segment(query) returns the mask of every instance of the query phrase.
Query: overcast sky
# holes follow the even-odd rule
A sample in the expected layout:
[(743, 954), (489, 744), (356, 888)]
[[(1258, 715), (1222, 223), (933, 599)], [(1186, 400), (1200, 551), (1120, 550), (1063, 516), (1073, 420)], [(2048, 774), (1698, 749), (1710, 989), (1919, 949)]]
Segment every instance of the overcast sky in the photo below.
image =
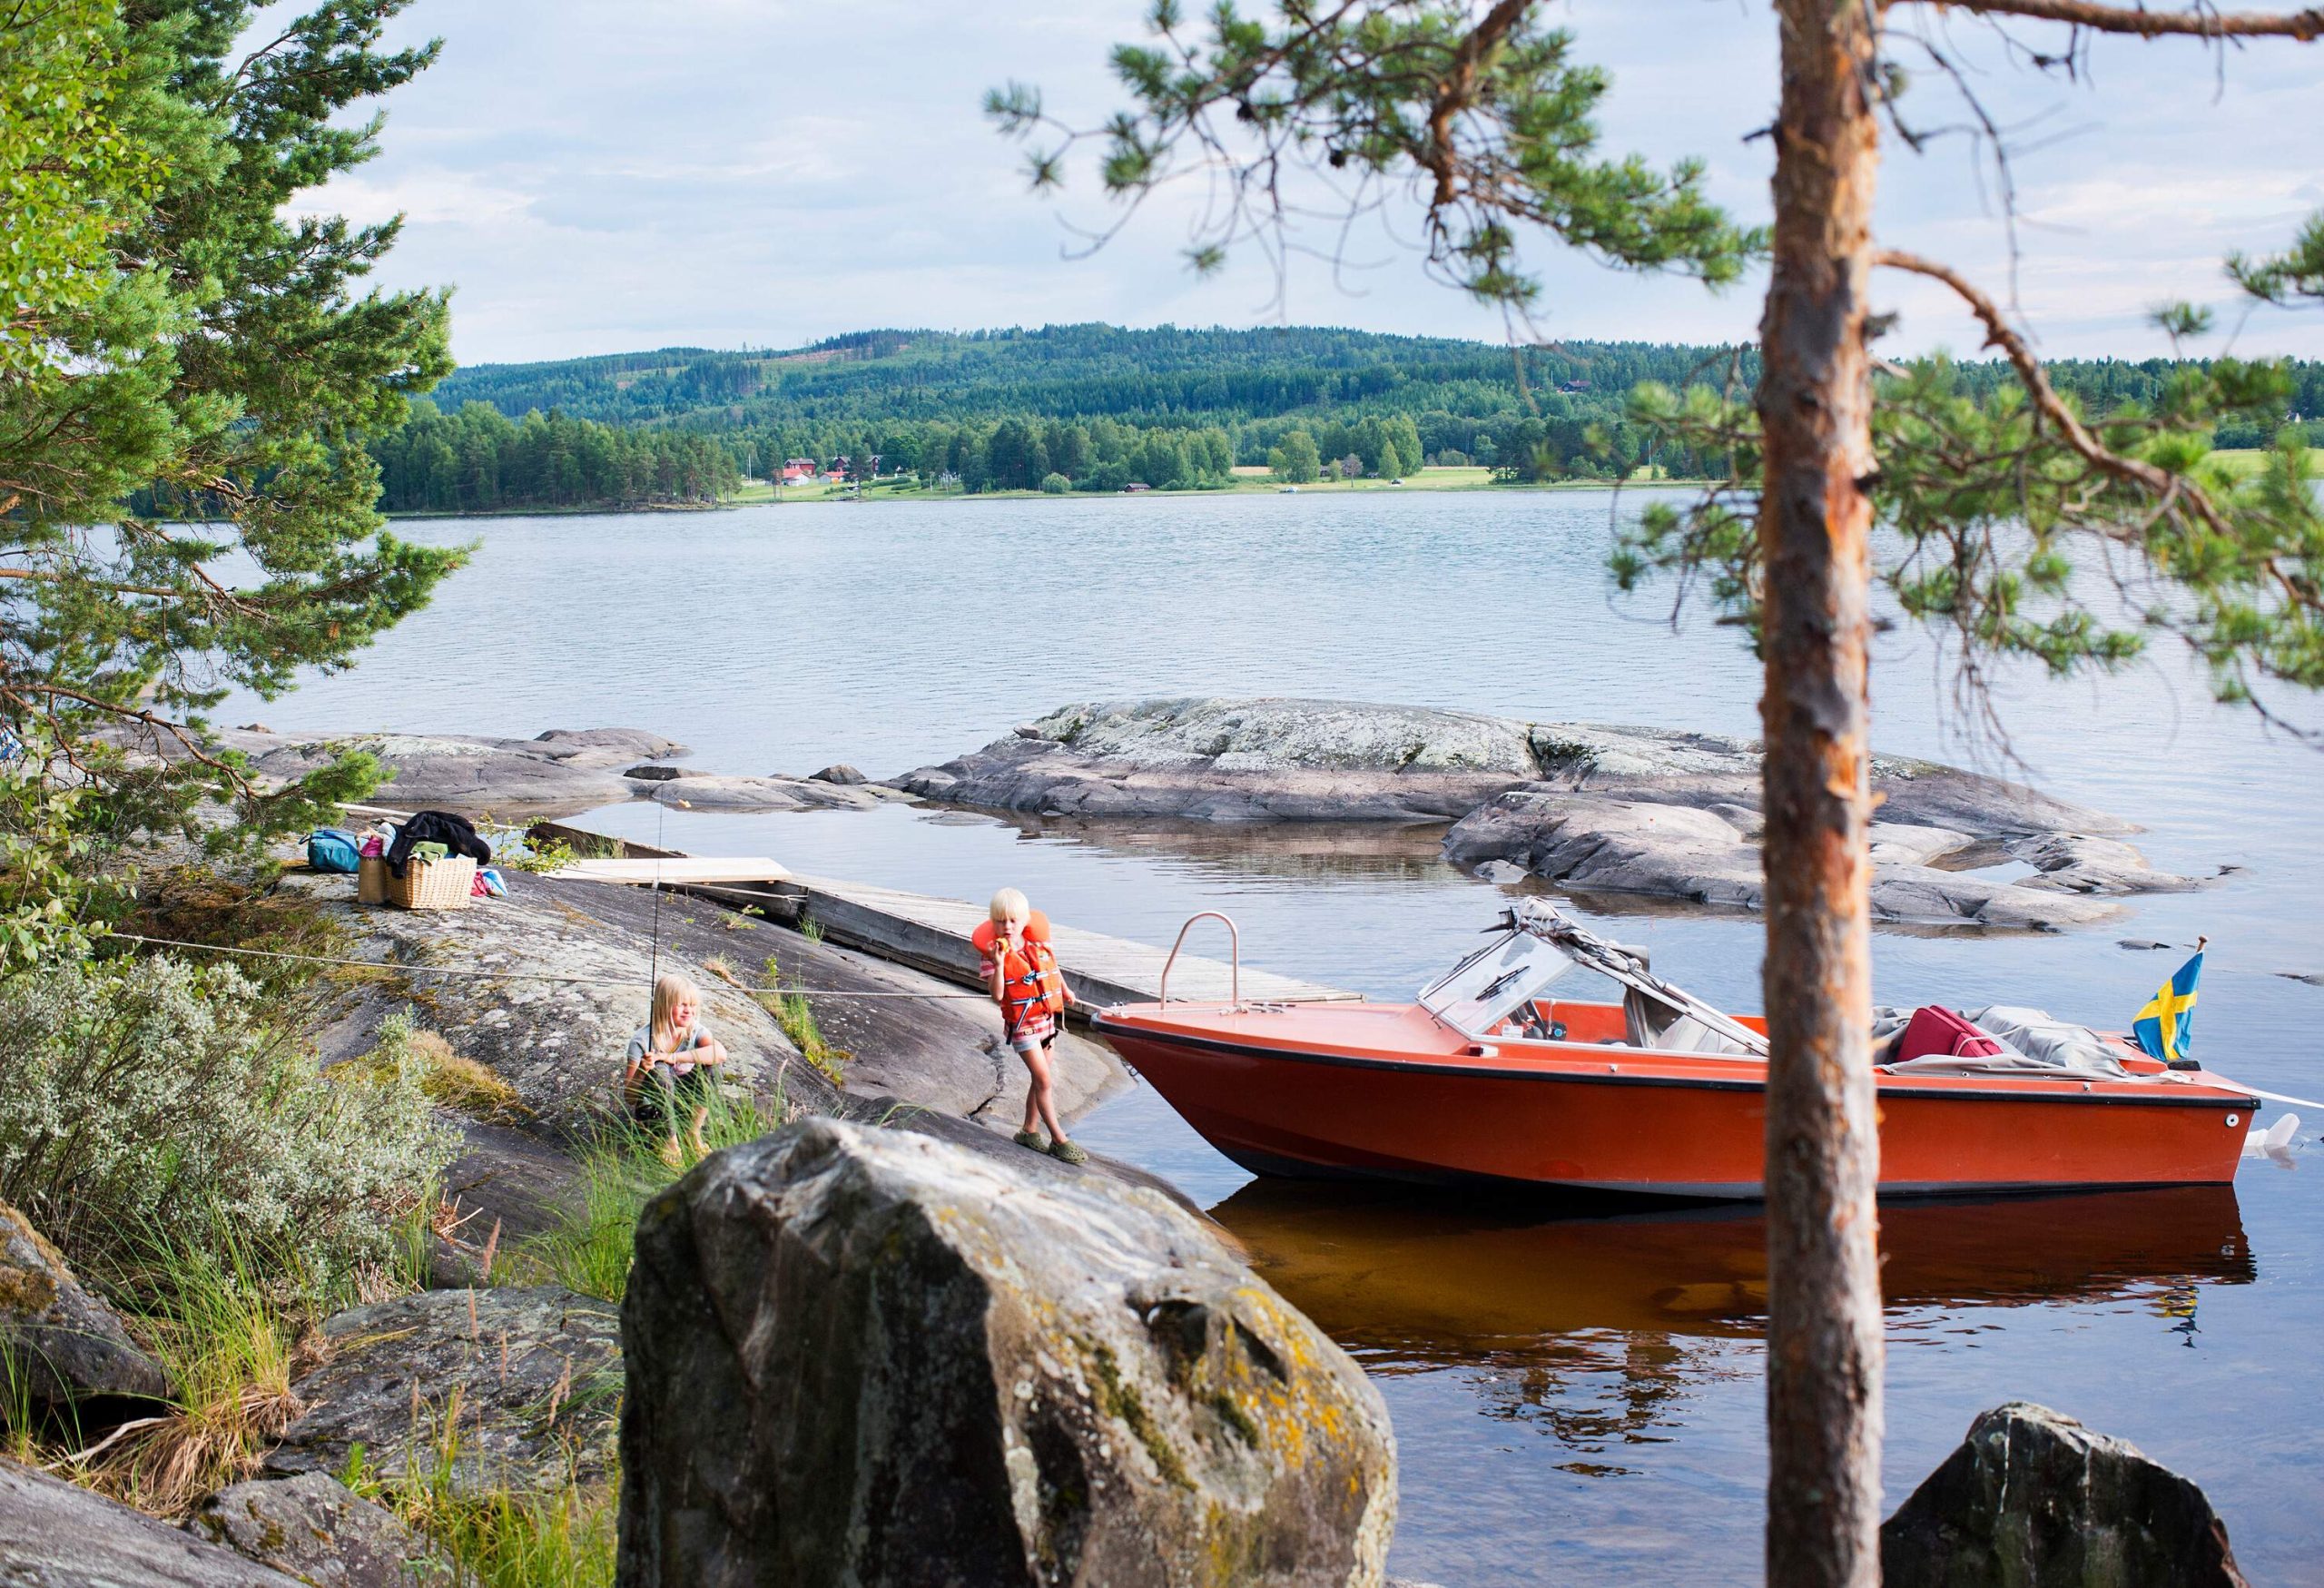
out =
[[(1051, 109), (1088, 123), (1120, 103), (1104, 65), (1108, 44), (1140, 35), (1135, 0), (419, 0), (398, 24), (399, 37), (444, 37), (440, 64), (391, 98), (382, 157), (325, 191), (320, 204), (368, 221), (403, 212), (407, 232), (383, 274), (390, 285), (455, 285), (455, 347), (463, 363), (540, 359), (673, 345), (788, 347), (871, 326), (960, 329), (1099, 320), (1133, 325), (1294, 322), (1500, 340), (1497, 317), (1425, 277), (1396, 235), (1374, 228), (1350, 245), (1361, 268), (1337, 281), (1319, 265), (1295, 271), (1285, 302), (1255, 257), (1202, 281), (1184, 270), (1185, 211), (1157, 204), (1094, 258), (1065, 259), (1066, 223), (1109, 219), (1085, 166), (1057, 204), (1027, 194), (1021, 153), (981, 119), (982, 91), (1014, 76), (1040, 85)], [(2021, 244), (2017, 301), (2049, 353), (2147, 355), (2168, 348), (2142, 321), (2149, 305), (2176, 297), (2225, 304), (2221, 254), (2278, 247), (2324, 198), (2318, 153), (2324, 47), (2266, 43), (2222, 56), (2190, 43), (2100, 42), (2087, 81), (2063, 83), (2007, 64), (1977, 25), (1955, 21), (1946, 36), (1980, 67), (1979, 90), (2014, 133)], [(1768, 143), (1745, 138), (1771, 118), (1774, 27), (1764, 5), (1728, 0), (1577, 0), (1551, 8), (1614, 78), (1603, 116), (1607, 151), (1706, 158), (1715, 196), (1750, 220), (1765, 215)], [(1541, 330), (1573, 338), (1718, 340), (1748, 337), (1758, 316), (1756, 281), (1717, 298), (1690, 283), (1621, 276), (1540, 243), (1532, 250), (1550, 284)], [(1916, 156), (1889, 143), (1878, 212), (1883, 242), (1945, 258), (2010, 291), (2003, 211), (1968, 143), (1952, 138)], [(1935, 290), (1887, 278), (1881, 301), (1904, 314), (1889, 350), (1974, 351), (1974, 328)], [(2235, 350), (2324, 356), (2324, 315), (2266, 311), (2243, 324)], [(1924, 74), (1904, 104), (1930, 127), (1961, 121), (1958, 95)], [(2020, 27), (2021, 37), (2055, 48), (2062, 32)]]

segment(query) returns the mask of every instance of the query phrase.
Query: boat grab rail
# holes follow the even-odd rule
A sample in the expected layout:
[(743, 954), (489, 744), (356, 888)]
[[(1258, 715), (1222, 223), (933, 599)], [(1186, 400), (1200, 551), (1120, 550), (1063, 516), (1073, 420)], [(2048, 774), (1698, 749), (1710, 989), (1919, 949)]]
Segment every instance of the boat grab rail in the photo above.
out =
[(1215, 919), (1225, 924), (1230, 934), (1230, 1007), (1239, 1008), (1241, 1004), (1239, 991), (1239, 931), (1232, 918), (1219, 911), (1203, 911), (1192, 915), (1183, 923), (1163, 968), (1157, 990), (1157, 1002), (1166, 1004), (1169, 1001), (1167, 991), (1170, 974), (1187, 935), (1194, 924), (1204, 919)]

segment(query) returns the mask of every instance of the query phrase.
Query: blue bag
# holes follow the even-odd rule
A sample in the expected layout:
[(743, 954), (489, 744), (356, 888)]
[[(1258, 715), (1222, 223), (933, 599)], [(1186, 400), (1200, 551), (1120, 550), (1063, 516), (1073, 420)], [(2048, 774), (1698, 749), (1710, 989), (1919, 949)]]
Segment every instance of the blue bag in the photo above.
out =
[(344, 830), (326, 828), (311, 833), (306, 842), (308, 863), (313, 869), (323, 872), (352, 874), (358, 872), (359, 864), (359, 843), (354, 834)]

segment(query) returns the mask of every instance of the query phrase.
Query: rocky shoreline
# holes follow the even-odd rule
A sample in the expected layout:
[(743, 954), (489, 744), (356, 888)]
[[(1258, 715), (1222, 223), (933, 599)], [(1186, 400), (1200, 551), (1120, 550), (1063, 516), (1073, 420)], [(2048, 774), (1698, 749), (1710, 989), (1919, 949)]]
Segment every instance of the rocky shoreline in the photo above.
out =
[[(1758, 743), (1722, 735), (1316, 700), (1270, 697), (1143, 700), (1068, 705), (975, 752), (896, 778), (894, 786), (929, 801), (1000, 811), (1095, 818), (1261, 823), (1451, 821), (1443, 849), (1452, 863), (1496, 882), (1532, 876), (1576, 892), (1654, 896), (1748, 911), (1763, 906)], [(1874, 758), (1873, 901), (1876, 917), (1904, 923), (2052, 929), (2085, 925), (2120, 913), (2122, 896), (2196, 888), (2206, 880), (2159, 873), (2121, 835), (2136, 830), (2123, 821), (2053, 799), (2023, 784), (1921, 759)], [(2002, 878), (1977, 874), (1998, 865), (2020, 873)]]
[[(683, 764), (686, 746), (638, 729), (550, 730), (531, 740), (400, 733), (299, 738), (251, 725), (222, 735), (265, 783), (287, 782), (350, 749), (373, 755), (392, 775), (378, 798), (404, 807), (441, 806), (510, 818), (565, 814), (638, 798), (712, 812), (860, 810), (917, 802), (1099, 824), (1447, 824), (1442, 849), (1451, 863), (1492, 883), (1536, 880), (1578, 893), (1665, 899), (1745, 912), (1763, 907), (1758, 743), (1726, 735), (1294, 697), (1193, 697), (1081, 703), (1059, 708), (983, 748), (878, 783), (842, 764), (805, 774), (730, 775)], [(2215, 879), (2160, 872), (2127, 838), (2134, 825), (2004, 779), (1923, 759), (1875, 756), (1872, 905), (1877, 920), (1919, 925), (2062, 931), (2116, 917), (2130, 896), (2195, 889)]]
[[(1394, 1511), (1393, 1443), (1377, 1392), (1334, 1341), (1244, 1266), (1239, 1250), (1166, 1181), (1101, 1157), (1076, 1169), (1009, 1141), (1025, 1083), (989, 1004), (944, 982), (722, 903), (597, 883), (512, 872), (508, 897), (451, 914), (359, 907), (349, 879), (291, 872), (267, 896), (335, 944), (314, 1048), (325, 1067), (362, 1062), (398, 1014), (493, 1081), (492, 1101), (442, 1107), (466, 1148), (447, 1176), (427, 1287), (323, 1319), (261, 1474), (202, 1499), (182, 1529), (0, 1460), (0, 1578), (62, 1585), (55, 1561), (92, 1561), (121, 1584), (444, 1582), (453, 1571), (428, 1539), (334, 1476), (359, 1466), (387, 1491), (422, 1478), (471, 1504), (621, 1479), (621, 1581), (677, 1580), (709, 1563), (799, 1561), (864, 1583), (919, 1581), (947, 1561), (1177, 1562), (1174, 1582), (1380, 1584)], [(911, 774), (867, 800), (1050, 789), (1063, 799), (1111, 784), (1179, 820), (1366, 821), (1384, 832), (1475, 797), (1445, 846), (1480, 869), (1523, 863), (1568, 884), (1665, 866), (1668, 890), (1725, 868), (1737, 903), (1755, 882), (1756, 751), (1732, 740), (1305, 703), (1116, 707), (1078, 725), (1058, 718), (940, 771)], [(2219, 1584), (2238, 1582), (2223, 1524), (2191, 1483), (2055, 1414), (2014, 1405), (1992, 1413), (1888, 1525), (1894, 1582), (1952, 1580), (1914, 1563), (2032, 1558), (2063, 1569), (2101, 1553)], [(645, 1209), (628, 1300), (619, 1305), (512, 1271), (494, 1258), (583, 1216), (590, 1192), (580, 1152), (618, 1110), (617, 1057), (657, 967), (688, 971), (734, 1060), (724, 1084), (791, 1124), (706, 1161)], [(2071, 902), (2154, 877), (2109, 819), (1953, 767), (1883, 760), (1878, 900), (1985, 844), (2038, 873), (2007, 889)], [(74, 1336), (44, 1395), (103, 1418), (165, 1404), (166, 1378), (32, 1228), (0, 1205), (0, 1342)], [(418, 791), (637, 794), (718, 779), (635, 774), (684, 752), (635, 730), (589, 730), (521, 741), (373, 736)], [(1072, 1118), (1126, 1082), (1109, 1049), (1068, 1033), (1057, 1054), (1061, 1110)], [(832, 1059), (819, 1069), (754, 989), (802, 986)], [(835, 1524), (900, 1484), (928, 1502), (869, 1529)], [(266, 776), (314, 764), (310, 743), (268, 736)], [(872, 786), (835, 767), (796, 783), (848, 795)], [(711, 1445), (749, 1455), (731, 1470), (688, 1457)], [(1214, 749), (1221, 713), (1253, 738)], [(1989, 896), (1979, 920), (2014, 920), (2010, 900)], [(457, 1420), (458, 1459), (430, 1454)]]

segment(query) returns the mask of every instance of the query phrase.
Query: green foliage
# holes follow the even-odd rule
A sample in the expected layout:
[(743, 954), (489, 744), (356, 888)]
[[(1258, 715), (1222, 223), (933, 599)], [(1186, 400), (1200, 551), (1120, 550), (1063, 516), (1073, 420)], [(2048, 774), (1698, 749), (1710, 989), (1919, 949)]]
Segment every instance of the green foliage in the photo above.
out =
[(91, 791), (41, 775), (42, 759), (20, 745), (17, 757), (0, 765), (0, 975), (47, 960), (75, 960), (85, 956), (123, 895), (117, 870), (107, 864), (111, 853), (84, 817)]
[[(2226, 265), (2229, 277), (2251, 298), (2289, 308), (2300, 301), (2324, 301), (2324, 212), (2309, 218), (2299, 230), (2290, 248), (2281, 254), (2252, 260), (2240, 253), (2230, 255)], [(2324, 405), (2310, 404), (2307, 409), (2311, 415), (2324, 410)]]
[[(1886, 375), (1876, 383), (1874, 419), (1876, 577), (1907, 616), (1945, 631), (1973, 686), (1987, 656), (2028, 656), (2056, 674), (2117, 667), (2140, 655), (2154, 634), (2177, 635), (2206, 662), (2221, 699), (2246, 700), (2260, 679), (2324, 687), (2324, 527), (2301, 433), (2286, 426), (2260, 469), (2226, 467), (2211, 458), (2212, 438), (2233, 425), (2276, 426), (2294, 398), (2299, 372), (2290, 361), (2219, 361), (2179, 368), (2148, 403), (2121, 402), (2093, 421), (2071, 395), (2060, 399), (2086, 441), (2015, 384), (1978, 395), (1941, 359)], [(1757, 630), (1763, 572), (1756, 525), (1761, 477), (1757, 416), (1742, 396), (1642, 385), (1631, 396), (1631, 421), (1659, 439), (1728, 461), (1728, 477), (1689, 508), (1654, 502), (1617, 543), (1611, 569), (1625, 590), (1659, 575), (1677, 578), (1681, 597), (1701, 587), (1722, 618)]]
[(49, 340), (57, 322), (91, 311), (115, 284), (110, 248), (115, 232), (142, 215), (158, 178), (156, 152), (133, 135), (144, 106), (142, 86), (123, 66), (128, 44), (114, 0), (48, 0), (43, 5), (14, 7), (0, 22), (0, 187), (7, 214), (7, 244), (0, 255), (0, 377), (17, 378), (54, 361), (59, 350)]
[(1034, 143), (1027, 172), (1037, 192), (1058, 188), (1074, 144), (1097, 140), (1100, 182), (1108, 198), (1132, 207), (1177, 175), (1207, 173), (1215, 193), (1187, 256), (1198, 273), (1218, 270), (1233, 245), (1255, 242), (1281, 272), (1297, 201), (1284, 191), (1286, 170), (1314, 172), (1354, 221), (1387, 193), (1401, 192), (1423, 206), (1430, 266), (1478, 298), (1521, 312), (1536, 301), (1540, 282), (1523, 268), (1515, 224), (1531, 224), (1613, 265), (1691, 273), (1717, 286), (1733, 281), (1764, 244), (1760, 234), (1738, 228), (1701, 193), (1702, 163), (1685, 160), (1663, 173), (1639, 158), (1598, 160), (1595, 113), (1609, 84), (1602, 71), (1572, 61), (1571, 34), (1538, 25), (1531, 7), (1494, 6), (1481, 18), (1462, 0), (1370, 0), (1322, 9), (1284, 0), (1275, 19), (1248, 15), (1226, 0), (1204, 14), (1205, 35), (1191, 37), (1174, 0), (1161, 0), (1148, 15), (1153, 45), (1118, 44), (1111, 63), (1132, 104), (1095, 130), (1077, 131), (1047, 116), (1037, 91), (1018, 84), (988, 94), (986, 111), (1006, 135)]
[[(770, 991), (753, 993), (753, 998), (773, 1015), (787, 1038), (810, 1065), (834, 1083), (843, 1082), (845, 1064), (853, 1055), (830, 1042), (823, 1035), (805, 995), (802, 992)], [(777, 956), (769, 955), (763, 965), (767, 987), (779, 990), (783, 978)], [(819, 922), (804, 921), (801, 929), (811, 942), (822, 942), (822, 930)]]
[[(458, 371), (439, 390), (448, 400), (487, 401), (514, 416), (553, 408), (641, 430), (711, 437), (749, 473), (765, 477), (796, 456), (826, 462), (878, 452), (881, 473), (933, 484), (948, 474), (963, 491), (1036, 488), (1053, 471), (1082, 489), (1112, 491), (1159, 465), (1184, 488), (1226, 484), (1233, 465), (1266, 466), (1294, 430), (1306, 430), (1321, 459), (1356, 454), (1376, 476), (1392, 445), (1404, 474), (1429, 461), (1475, 459), (1512, 482), (1620, 478), (1651, 461), (1669, 478), (1706, 478), (1723, 465), (1631, 423), (1624, 397), (1644, 380), (1679, 390), (1707, 382), (1748, 388), (1758, 373), (1754, 350), (1568, 341), (1523, 350), (1524, 388), (1512, 350), (1481, 343), (1298, 328), (1127, 330), (1099, 325), (966, 335), (897, 331), (843, 338), (792, 354), (684, 350)], [(2053, 367), (2053, 381), (2096, 409), (2153, 399), (2193, 361), (2067, 360)], [(2324, 414), (2324, 361), (2292, 366), (2297, 387), (2286, 411)], [(1956, 367), (1964, 390), (1987, 395), (2014, 379), (1997, 360)], [(2220, 446), (2262, 446), (2269, 438), (2236, 418), (2218, 436)], [(379, 444), (393, 490), (405, 491), (400, 437)], [(1167, 459), (1139, 456), (1147, 430), (1184, 439)]]
[(381, 1022), (373, 1050), (336, 1068), (334, 1077), (344, 1081), (359, 1078), (374, 1084), (394, 1084), (409, 1076), (437, 1107), (490, 1123), (520, 1124), (528, 1115), (516, 1087), (485, 1064), (456, 1053), (439, 1033), (416, 1028), (409, 1010), (389, 1016)]
[(1289, 483), (1311, 483), (1319, 478), (1321, 468), (1319, 449), (1313, 435), (1305, 429), (1295, 429), (1285, 433), (1280, 445), (1269, 450), (1267, 460), (1269, 468), (1275, 477)]
[(222, 1218), (257, 1252), (293, 1260), (323, 1279), (392, 1262), (395, 1215), (426, 1198), (455, 1144), (438, 1124), (416, 1065), (340, 1077), (318, 1072), (312, 1050), (285, 1030), (232, 969), (197, 971), (176, 960), (159, 958), (103, 966), (51, 965), (0, 981), (0, 1198), (19, 1207), (78, 1263), (102, 1275), (134, 1262), (140, 1243), (198, 1250)]
[(708, 504), (733, 491), (742, 480), (728, 449), (699, 434), (662, 429), (624, 429), (536, 410), (514, 423), (490, 405), (471, 400), (456, 414), (442, 413), (423, 399), (403, 428), (370, 444), (382, 478), (381, 507), (389, 511), (474, 513), (547, 508), (629, 508), (650, 504)]
[[(38, 725), (70, 767), (70, 780), (102, 790), (83, 814), (114, 835), (184, 822), (197, 797), (245, 793), (229, 759), (175, 754), (169, 767), (133, 766), (94, 735), (124, 718), (193, 721), (234, 685), (276, 694), (303, 667), (337, 668), (425, 598), (462, 554), (408, 545), (379, 531), (376, 470), (359, 443), (402, 422), (408, 398), (449, 369), (442, 295), (360, 291), (398, 228), (285, 213), (289, 201), (372, 155), (379, 122), (348, 120), (347, 109), (408, 81), (435, 52), (376, 50), (379, 30), (409, 0), (330, 0), (263, 29), (272, 42), (240, 59), (233, 52), (255, 9), (241, 0), (162, 0), (120, 13), (70, 0), (16, 12), (0, 93), (35, 81), (70, 126), (38, 122), (0, 135), (0, 180), (30, 184), (57, 229), (34, 261), (35, 293), (15, 292), (8, 360), (0, 363), (0, 509), (10, 529), (0, 567), (0, 725), (24, 738)], [(303, 819), (302, 800), (245, 803), (246, 823)], [(19, 51), (55, 18), (72, 35)]]

